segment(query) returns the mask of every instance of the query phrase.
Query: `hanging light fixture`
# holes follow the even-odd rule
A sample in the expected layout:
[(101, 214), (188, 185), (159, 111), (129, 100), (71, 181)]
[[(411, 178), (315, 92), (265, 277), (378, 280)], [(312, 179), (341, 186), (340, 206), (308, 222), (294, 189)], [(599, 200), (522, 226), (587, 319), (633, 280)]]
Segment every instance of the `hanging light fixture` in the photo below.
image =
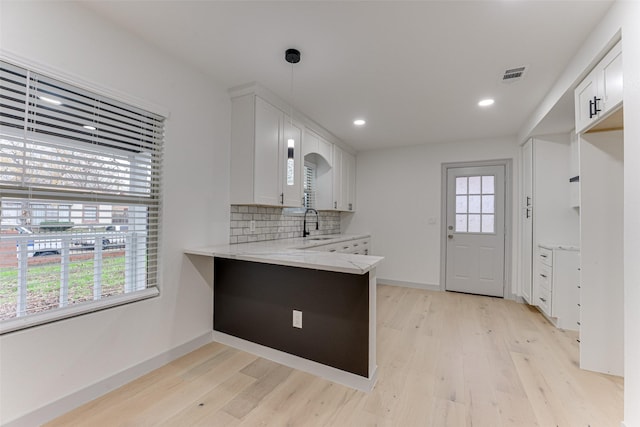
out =
[[(293, 126), (292, 122), (293, 112), (293, 65), (299, 63), (301, 55), (299, 50), (291, 48), (285, 51), (285, 60), (291, 64), (290, 94), (290, 127), (289, 132), (293, 132)], [(292, 138), (287, 138), (287, 185), (295, 185), (295, 171), (294, 152), (296, 141)]]

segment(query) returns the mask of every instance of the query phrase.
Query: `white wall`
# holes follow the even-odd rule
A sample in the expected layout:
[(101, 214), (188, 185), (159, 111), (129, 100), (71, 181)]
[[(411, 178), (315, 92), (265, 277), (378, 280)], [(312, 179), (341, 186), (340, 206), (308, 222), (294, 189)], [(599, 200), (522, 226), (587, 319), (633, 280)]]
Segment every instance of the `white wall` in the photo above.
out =
[(80, 5), (70, 2), (0, 2), (0, 47), (9, 52), (164, 108), (171, 113), (166, 126), (164, 193), (161, 263), (161, 297), (10, 334), (0, 337), (0, 421), (7, 423), (197, 338), (205, 336), (211, 331), (212, 297), (211, 283), (200, 275), (190, 259), (182, 254), (183, 247), (227, 242), (229, 226), (229, 161), (228, 157), (230, 106), (226, 92), (204, 76), (188, 69), (137, 38), (97, 17)]
[[(513, 205), (506, 210), (514, 219), (517, 207), (517, 185), (519, 148), (514, 139), (483, 140), (368, 151), (357, 153), (357, 212), (344, 220), (346, 233), (368, 232), (372, 234), (373, 254), (386, 257), (377, 269), (379, 280), (420, 287), (440, 286), (441, 182), (441, 163), (504, 159), (513, 159), (512, 183), (513, 193)], [(516, 248), (517, 227), (513, 222), (512, 245)], [(516, 277), (514, 255), (511, 276)]]
[(624, 276), (625, 288), (624, 293), (625, 305), (624, 312), (625, 334), (624, 338), (625, 354), (625, 422), (627, 427), (640, 427), (640, 354), (640, 222), (637, 217), (640, 210), (640, 180), (637, 175), (640, 170), (640, 100), (640, 24), (640, 2), (627, 2), (619, 8), (624, 19), (623, 25), (624, 121), (624, 184)]

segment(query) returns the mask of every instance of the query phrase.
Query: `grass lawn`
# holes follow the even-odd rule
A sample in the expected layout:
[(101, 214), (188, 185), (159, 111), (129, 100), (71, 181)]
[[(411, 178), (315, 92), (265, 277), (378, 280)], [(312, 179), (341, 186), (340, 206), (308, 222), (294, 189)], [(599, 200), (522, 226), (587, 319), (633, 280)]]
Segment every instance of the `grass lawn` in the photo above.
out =
[[(58, 256), (52, 263), (29, 266), (27, 270), (27, 313), (46, 310), (52, 306), (57, 306), (59, 298), (61, 267)], [(94, 273), (94, 259), (69, 262), (68, 298), (70, 303), (93, 299)], [(123, 256), (107, 257), (102, 260), (101, 290), (102, 296), (117, 294), (124, 292), (124, 279), (125, 257)], [(15, 316), (18, 279), (18, 268), (0, 268), (0, 320)]]

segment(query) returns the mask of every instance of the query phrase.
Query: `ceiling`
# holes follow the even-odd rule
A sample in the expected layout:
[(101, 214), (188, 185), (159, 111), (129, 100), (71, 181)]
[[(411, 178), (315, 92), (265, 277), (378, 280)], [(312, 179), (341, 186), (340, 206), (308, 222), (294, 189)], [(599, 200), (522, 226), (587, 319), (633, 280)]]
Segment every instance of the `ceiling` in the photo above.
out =
[[(213, 81), (226, 88), (253, 82), (261, 83), (358, 151), (387, 147), (481, 139), (516, 135), (542, 100), (589, 33), (611, 6), (612, 1), (579, 0), (543, 1), (539, 0), (461, 1), (256, 1), (98, 1), (85, 2), (87, 7), (210, 76)], [(573, 114), (572, 105), (566, 97), (564, 106), (554, 111), (553, 129), (572, 129)], [(293, 68), (293, 92), (291, 88), (291, 65), (284, 61), (284, 51), (292, 47), (301, 50), (302, 60)], [(504, 70), (527, 65), (525, 77), (516, 82), (502, 83)], [(495, 105), (485, 108), (478, 107), (477, 102), (484, 97), (495, 98)], [(352, 124), (355, 118), (364, 118), (368, 123), (360, 129)]]

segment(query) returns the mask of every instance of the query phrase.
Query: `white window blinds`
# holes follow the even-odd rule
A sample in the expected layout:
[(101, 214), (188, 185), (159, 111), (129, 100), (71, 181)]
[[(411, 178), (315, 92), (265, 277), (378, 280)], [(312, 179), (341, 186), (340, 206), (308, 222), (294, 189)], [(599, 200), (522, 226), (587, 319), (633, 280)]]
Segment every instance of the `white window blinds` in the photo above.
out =
[[(26, 315), (91, 299), (95, 300), (156, 286), (160, 212), (162, 148), (164, 133), (164, 117), (0, 60), (0, 180), (1, 222), (0, 271), (8, 272), (1, 281), (0, 319)], [(58, 298), (42, 297), (42, 301), (30, 301), (44, 288), (54, 288)], [(92, 273), (75, 277), (68, 272), (90, 259), (92, 263), (83, 267)], [(87, 289), (70, 298), (69, 291), (83, 281)], [(53, 274), (45, 273), (39, 268), (45, 264), (57, 268)], [(108, 258), (112, 274), (104, 274)]]
[(304, 192), (304, 208), (316, 208), (316, 167), (313, 163), (305, 162), (304, 169), (304, 180), (303, 184)]

